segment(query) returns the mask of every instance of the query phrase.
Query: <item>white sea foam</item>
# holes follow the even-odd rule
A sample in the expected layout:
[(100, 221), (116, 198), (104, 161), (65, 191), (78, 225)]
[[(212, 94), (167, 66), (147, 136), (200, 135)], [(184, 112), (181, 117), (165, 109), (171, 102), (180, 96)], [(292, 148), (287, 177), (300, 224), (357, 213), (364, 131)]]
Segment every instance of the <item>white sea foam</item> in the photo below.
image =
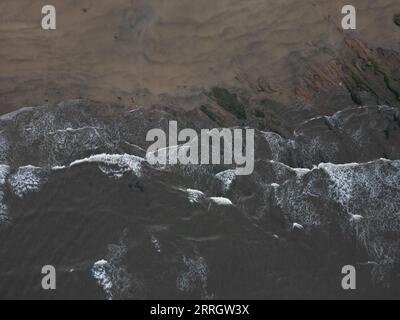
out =
[(8, 160), (10, 149), (10, 144), (8, 139), (1, 131), (0, 133), (0, 162), (7, 162)]
[(8, 174), (9, 176), (10, 171), (10, 167), (7, 165), (1, 164), (0, 167), (0, 187), (4, 185), (6, 181)]
[(351, 215), (350, 220), (350, 221), (355, 222), (359, 222), (363, 220), (364, 218), (363, 216), (359, 215)]
[[(70, 127), (63, 129), (57, 129), (56, 132), (62, 133), (72, 133), (81, 131), (86, 130), (92, 130), (96, 131), (103, 128), (98, 127), (94, 127), (86, 126), (87, 127), (74, 128), (70, 128)], [(48, 134), (54, 134), (55, 132), (51, 132)]]
[(233, 206), (233, 204), (231, 200), (227, 198), (221, 197), (210, 197), (209, 200), (214, 203), (218, 205), (225, 206)]
[(33, 107), (26, 107), (19, 109), (15, 111), (5, 114), (1, 116), (0, 115), (0, 120), (9, 121), (14, 120), (14, 118), (18, 115), (23, 113), (28, 112), (35, 110), (35, 108)]
[(188, 293), (192, 292), (196, 287), (196, 286), (200, 285), (200, 289), (202, 293), (202, 298), (205, 299), (209, 298), (207, 291), (208, 271), (209, 273), (207, 261), (202, 257), (198, 256), (192, 257), (188, 257), (184, 256), (183, 259), (184, 269), (182, 273), (178, 277), (176, 281), (177, 287), (178, 290), (183, 292)]
[(355, 173), (353, 168), (359, 164), (355, 164), (357, 163), (342, 165), (336, 165), (328, 163), (319, 164), (318, 168), (325, 171), (329, 176), (333, 183), (333, 187), (331, 187), (331, 192), (334, 197), (344, 208), (348, 209), (348, 203), (352, 197), (354, 178), (355, 180)]
[(230, 188), (232, 184), (236, 177), (236, 175), (235, 170), (230, 169), (225, 171), (224, 171), (217, 174), (215, 176), (218, 180), (222, 182), (222, 191), (225, 192), (229, 191)]
[(400, 230), (400, 160), (392, 160), (382, 159), (362, 163), (350, 163), (342, 164), (322, 163), (317, 166), (309, 173), (300, 178), (300, 183), (295, 182), (292, 177), (284, 183), (281, 188), (276, 189), (275, 194), (277, 204), (288, 216), (291, 222), (295, 222), (291, 228), (295, 228), (297, 223), (305, 228), (314, 227), (320, 228), (326, 222), (321, 218), (325, 212), (321, 209), (327, 203), (331, 209), (333, 203), (338, 203), (338, 207), (333, 206), (336, 220), (344, 235), (353, 234), (368, 254), (370, 259), (378, 262), (374, 277), (375, 281), (382, 281), (394, 265), (394, 261), (399, 258), (398, 241), (379, 236), (386, 234), (398, 234)]
[(53, 167), (52, 168), (53, 171), (63, 170), (67, 168), (66, 166), (55, 166)]
[(8, 176), (10, 171), (10, 167), (7, 165), (0, 165), (0, 225), (8, 221), (8, 212), (6, 204), (5, 205), (3, 201), (4, 195), (4, 189), (7, 177)]
[(32, 166), (28, 165), (30, 166), (26, 166), (18, 168), (17, 172), (13, 174), (9, 177), (9, 182), (11, 187), (13, 191), (18, 197), (22, 198), (27, 194), (33, 192), (38, 192), (43, 184), (47, 181), (43, 169), (38, 167)]
[(202, 192), (198, 190), (190, 189), (186, 189), (187, 195), (188, 193), (188, 198), (191, 203), (198, 203), (203, 199), (205, 198), (205, 194)]
[(271, 152), (272, 160), (277, 161), (284, 161), (289, 150), (294, 148), (293, 147), (294, 141), (292, 140), (288, 140), (279, 135), (279, 134), (271, 132), (261, 132), (263, 135), (269, 146)]
[(98, 261), (94, 264), (91, 270), (93, 278), (95, 279), (99, 286), (101, 286), (104, 291), (105, 295), (108, 300), (118, 300), (137, 299), (140, 297), (142, 285), (141, 281), (134, 275), (129, 272), (125, 263), (128, 250), (126, 242), (127, 240), (127, 231), (124, 230), (118, 244), (108, 244), (108, 252), (105, 258)]
[(102, 287), (106, 294), (106, 296), (108, 300), (112, 300), (113, 296), (112, 291), (113, 285), (110, 274), (110, 265), (107, 260), (102, 259), (102, 260), (95, 262), (91, 270), (92, 274), (92, 275), (99, 285)]
[(161, 245), (159, 240), (153, 235), (151, 237), (151, 242), (153, 246), (156, 251), (156, 252), (161, 253)]
[(311, 169), (301, 168), (292, 168), (293, 172), (294, 170), (298, 178), (302, 177), (311, 171), (309, 170)]
[(140, 177), (142, 174), (142, 167), (144, 160), (143, 158), (132, 155), (125, 154), (121, 155), (117, 154), (109, 155), (111, 154), (97, 154), (84, 159), (77, 160), (71, 163), (70, 167), (81, 164), (86, 163), (98, 163), (99, 167), (102, 172), (108, 175), (112, 175), (116, 177), (121, 177), (124, 173), (129, 172), (133, 172), (136, 176)]
[(301, 224), (297, 223), (293, 223), (292, 228), (292, 229), (296, 230), (295, 229), (299, 230), (303, 230), (304, 228)]

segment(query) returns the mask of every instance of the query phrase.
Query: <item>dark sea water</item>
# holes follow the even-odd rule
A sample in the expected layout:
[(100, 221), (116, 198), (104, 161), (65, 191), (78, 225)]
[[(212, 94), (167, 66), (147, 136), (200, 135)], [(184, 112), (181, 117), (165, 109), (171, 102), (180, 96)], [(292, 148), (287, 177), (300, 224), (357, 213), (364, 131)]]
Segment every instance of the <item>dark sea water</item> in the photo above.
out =
[[(16, 146), (10, 152), (10, 164), (20, 162), (22, 166), (3, 166), (1, 183), (3, 218), (0, 228), (0, 298), (5, 299), (270, 299), (397, 298), (399, 291), (399, 239), (400, 163), (395, 160), (378, 160), (340, 165), (325, 163), (309, 169), (286, 165), (297, 159), (313, 163), (309, 153), (287, 159), (293, 151), (275, 134), (260, 133), (256, 147), (258, 156), (252, 176), (234, 176), (224, 168), (199, 166), (187, 167), (174, 166), (163, 168), (152, 167), (139, 157), (116, 152), (85, 159), (86, 148), (80, 157), (71, 157), (82, 160), (73, 164), (66, 147), (61, 148), (39, 134), (30, 136), (32, 147), (19, 150)], [(357, 291), (342, 290), (342, 267), (353, 264), (357, 271)], [(42, 270), (46, 264), (56, 267), (56, 290), (42, 290)], [(64, 167), (57, 167), (47, 158), (48, 150), (55, 147), (65, 153)], [(373, 119), (377, 126), (381, 118), (387, 119), (393, 110), (377, 111), (370, 110), (362, 115)], [(10, 126), (14, 141), (21, 141), (23, 135)], [(89, 134), (80, 129), (81, 141)], [(371, 159), (378, 148), (369, 148)], [(324, 140), (323, 129), (318, 129), (319, 138)], [(387, 140), (395, 152), (397, 143)], [(59, 131), (71, 138), (72, 131)], [(27, 117), (29, 125), (38, 117)], [(322, 155), (325, 143), (315, 154)], [(314, 121), (311, 129), (320, 128)], [(66, 128), (72, 124), (60, 124)], [(88, 153), (99, 154), (100, 150)], [(386, 148), (385, 142), (379, 145)]]

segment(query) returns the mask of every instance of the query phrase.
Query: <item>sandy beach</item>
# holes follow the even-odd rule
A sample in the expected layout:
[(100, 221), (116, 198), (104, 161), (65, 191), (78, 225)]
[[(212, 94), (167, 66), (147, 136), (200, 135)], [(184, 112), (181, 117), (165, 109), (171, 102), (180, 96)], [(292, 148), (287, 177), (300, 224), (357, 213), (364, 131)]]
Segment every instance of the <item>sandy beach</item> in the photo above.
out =
[(347, 1), (314, 0), (286, 0), (282, 1), (262, 0), (204, 0), (200, 1), (184, 0), (143, 0), (51, 1), (57, 10), (57, 31), (45, 31), (41, 29), (41, 9), (45, 2), (24, 0), (17, 1), (3, 0), (0, 5), (0, 71), (0, 113), (28, 105), (40, 105), (75, 98), (85, 98), (128, 105), (150, 102), (150, 98), (162, 94), (173, 96), (191, 96), (215, 85), (238, 87), (244, 87), (262, 78), (269, 88), (271, 99), (289, 103), (294, 84), (313, 63), (326, 64), (345, 46), (344, 37), (350, 36), (361, 40), (372, 48), (399, 49), (399, 28), (393, 21), (394, 15), (400, 12), (400, 3), (395, 0), (368, 1), (355, 0), (351, 3), (357, 8), (357, 30), (344, 32), (339, 27), (342, 19), (341, 8)]

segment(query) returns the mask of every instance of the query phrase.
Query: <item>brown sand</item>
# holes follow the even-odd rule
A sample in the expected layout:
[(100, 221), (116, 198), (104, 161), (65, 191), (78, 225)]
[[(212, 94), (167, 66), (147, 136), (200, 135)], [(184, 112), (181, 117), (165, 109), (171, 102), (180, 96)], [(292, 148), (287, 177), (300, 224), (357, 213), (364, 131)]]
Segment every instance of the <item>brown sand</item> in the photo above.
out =
[[(36, 105), (73, 98), (86, 98), (129, 105), (145, 101), (147, 95), (167, 94), (173, 96), (187, 96), (215, 85), (235, 86), (264, 77), (277, 99), (284, 93), (290, 78), (301, 76), (301, 64), (303, 59), (312, 59), (316, 47), (328, 47), (334, 50), (344, 46), (343, 35), (338, 29), (342, 17), (340, 8), (349, 1), (315, 0), (145, 0), (54, 0), (50, 1), (24, 0), (1, 0), (0, 5), (0, 113), (28, 105)], [(396, 0), (351, 0), (358, 10), (358, 28), (356, 32), (346, 32), (375, 48), (379, 47), (400, 50), (400, 29), (393, 21), (394, 14), (400, 13), (400, 2)], [(41, 7), (50, 2), (57, 7), (57, 30), (48, 32), (41, 29)]]

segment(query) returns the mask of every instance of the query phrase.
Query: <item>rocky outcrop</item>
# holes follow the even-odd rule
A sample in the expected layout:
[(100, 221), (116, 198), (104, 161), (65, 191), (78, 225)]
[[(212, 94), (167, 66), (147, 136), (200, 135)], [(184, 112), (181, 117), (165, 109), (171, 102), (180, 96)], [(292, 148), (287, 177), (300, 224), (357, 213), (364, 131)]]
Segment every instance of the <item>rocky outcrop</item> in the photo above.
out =
[(395, 14), (393, 18), (394, 23), (398, 26), (400, 26), (400, 14)]

